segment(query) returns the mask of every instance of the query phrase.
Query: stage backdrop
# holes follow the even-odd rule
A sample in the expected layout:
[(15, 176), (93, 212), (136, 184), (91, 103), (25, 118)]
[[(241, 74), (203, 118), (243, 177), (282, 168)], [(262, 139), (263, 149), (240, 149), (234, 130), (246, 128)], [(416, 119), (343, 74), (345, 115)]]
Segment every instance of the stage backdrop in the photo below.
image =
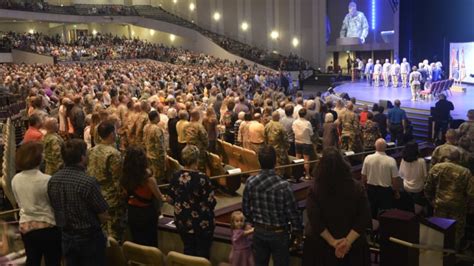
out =
[(474, 42), (467, 42), (465, 43), (450, 43), (450, 78), (464, 82), (469, 83), (474, 83)]

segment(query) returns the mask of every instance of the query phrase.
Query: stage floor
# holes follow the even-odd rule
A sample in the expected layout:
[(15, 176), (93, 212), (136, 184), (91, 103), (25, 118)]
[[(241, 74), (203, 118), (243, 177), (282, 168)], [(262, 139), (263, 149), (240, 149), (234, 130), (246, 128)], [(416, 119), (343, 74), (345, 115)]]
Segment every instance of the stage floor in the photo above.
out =
[[(429, 111), (430, 107), (434, 106), (438, 99), (411, 101), (411, 92), (409, 88), (377, 87), (370, 86), (367, 82), (360, 81), (356, 82), (350, 82), (344, 83), (336, 87), (335, 91), (339, 93), (345, 92), (349, 94), (350, 97), (354, 97), (358, 100), (373, 103), (377, 103), (381, 100), (389, 100), (393, 103), (395, 99), (400, 99), (402, 107), (425, 110)], [(466, 114), (469, 109), (474, 109), (474, 85), (463, 84), (467, 88), (465, 93), (457, 92), (448, 95), (448, 100), (453, 102), (455, 109), (451, 113), (453, 119), (466, 119)]]

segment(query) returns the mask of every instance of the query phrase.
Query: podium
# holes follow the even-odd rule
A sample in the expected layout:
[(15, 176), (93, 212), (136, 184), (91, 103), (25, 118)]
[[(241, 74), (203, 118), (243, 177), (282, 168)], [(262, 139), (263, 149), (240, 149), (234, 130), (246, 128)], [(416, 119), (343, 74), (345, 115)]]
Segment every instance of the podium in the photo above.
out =
[(339, 38), (336, 40), (336, 44), (339, 46), (346, 46), (357, 45), (361, 45), (362, 43), (361, 39), (357, 37), (341, 37), (343, 38)]
[[(380, 215), (380, 266), (397, 266), (401, 265), (408, 266), (454, 266), (456, 261), (454, 254), (455, 242), (455, 227), (456, 221), (448, 219), (435, 217), (426, 219), (418, 217), (412, 213), (399, 210), (390, 210)], [(449, 250), (453, 252), (446, 253), (442, 251)]]

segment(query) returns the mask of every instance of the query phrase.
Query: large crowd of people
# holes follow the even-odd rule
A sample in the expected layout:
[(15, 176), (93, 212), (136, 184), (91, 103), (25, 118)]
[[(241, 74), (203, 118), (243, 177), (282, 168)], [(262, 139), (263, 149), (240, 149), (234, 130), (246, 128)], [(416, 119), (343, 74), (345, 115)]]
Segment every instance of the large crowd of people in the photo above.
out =
[[(302, 217), (288, 182), (289, 172), (275, 170), (275, 166), (289, 164), (289, 154), (308, 162), (322, 151), (319, 165), (304, 164), (304, 177), (315, 181), (307, 202), (308, 221), (303, 261), (309, 265), (334, 265), (342, 259), (355, 265), (371, 265), (365, 231), (382, 211), (396, 207), (458, 220), (462, 225), (469, 211), (468, 200), (474, 199), (474, 180), (472, 176), (474, 131), (474, 110), (469, 110), (468, 119), (458, 130), (447, 130), (447, 142), (433, 153), (433, 166), (430, 170), (419, 157), (410, 130), (410, 124), (399, 100), (386, 116), (382, 106), (355, 108), (356, 99), (344, 100), (333, 95), (323, 98), (320, 93), (304, 98), (302, 92), (290, 93), (282, 80), (282, 73), (260, 69), (240, 62), (232, 62), (193, 52), (155, 46), (142, 41), (106, 36), (80, 38), (75, 45), (89, 54), (99, 51), (97, 57), (116, 52), (121, 58), (140, 58), (143, 52), (165, 57), (169, 60), (131, 60), (76, 62), (52, 65), (0, 65), (1, 85), (11, 93), (23, 95), (28, 107), (25, 114), (29, 125), (18, 152), (17, 165), (19, 172), (13, 179), (13, 189), (20, 208), (20, 228), (29, 261), (34, 264), (43, 256), (54, 265), (59, 264), (58, 253), (62, 242), (62, 254), (70, 265), (103, 265), (105, 258), (105, 234), (122, 243), (126, 226), (130, 228), (131, 240), (139, 244), (156, 246), (157, 217), (161, 204), (166, 201), (174, 207), (176, 228), (183, 242), (185, 254), (209, 258), (214, 228), (215, 186), (206, 174), (207, 152), (216, 152), (217, 138), (253, 151), (257, 154), (261, 168), (260, 173), (248, 179), (244, 190), (242, 213), (233, 214), (234, 245), (249, 245), (249, 235), (253, 235), (253, 247), (256, 265), (267, 265), (271, 255), (276, 265), (289, 265), (289, 234), (300, 240), (303, 233)], [(33, 35), (9, 34), (13, 40), (22, 39), (19, 44), (44, 53), (51, 53), (61, 49), (61, 43), (40, 34)], [(375, 154), (367, 156), (363, 163), (361, 183), (352, 179), (349, 165), (340, 150), (357, 152), (374, 150)], [(388, 134), (397, 145), (406, 145), (400, 170), (393, 158), (387, 155), (385, 138)], [(166, 175), (166, 155), (173, 157), (184, 167), (169, 179)], [(409, 206), (397, 206), (396, 201), (404, 195), (411, 199)], [(240, 265), (244, 253), (235, 252), (230, 259)], [(460, 248), (464, 228), (458, 227), (456, 240)], [(170, 184), (166, 190), (161, 191), (156, 184)], [(41, 243), (42, 239), (48, 239), (48, 249)], [(452, 185), (438, 189), (445, 181)]]

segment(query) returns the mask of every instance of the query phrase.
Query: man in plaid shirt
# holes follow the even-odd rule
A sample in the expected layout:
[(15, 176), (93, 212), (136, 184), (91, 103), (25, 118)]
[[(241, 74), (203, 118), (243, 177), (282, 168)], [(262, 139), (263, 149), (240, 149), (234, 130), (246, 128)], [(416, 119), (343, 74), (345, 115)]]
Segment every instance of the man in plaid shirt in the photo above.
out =
[(258, 157), (262, 170), (258, 175), (250, 177), (247, 181), (243, 197), (243, 212), (249, 222), (255, 227), (255, 231), (253, 239), (253, 248), (255, 256), (255, 265), (258, 266), (268, 265), (271, 256), (273, 256), (274, 265), (277, 266), (289, 265), (289, 233), (291, 229), (295, 235), (300, 236), (303, 228), (301, 214), (298, 210), (296, 201), (293, 192), (289, 183), (276, 174), (274, 169), (276, 162), (276, 154), (275, 150), (272, 146), (264, 145), (259, 151)]

